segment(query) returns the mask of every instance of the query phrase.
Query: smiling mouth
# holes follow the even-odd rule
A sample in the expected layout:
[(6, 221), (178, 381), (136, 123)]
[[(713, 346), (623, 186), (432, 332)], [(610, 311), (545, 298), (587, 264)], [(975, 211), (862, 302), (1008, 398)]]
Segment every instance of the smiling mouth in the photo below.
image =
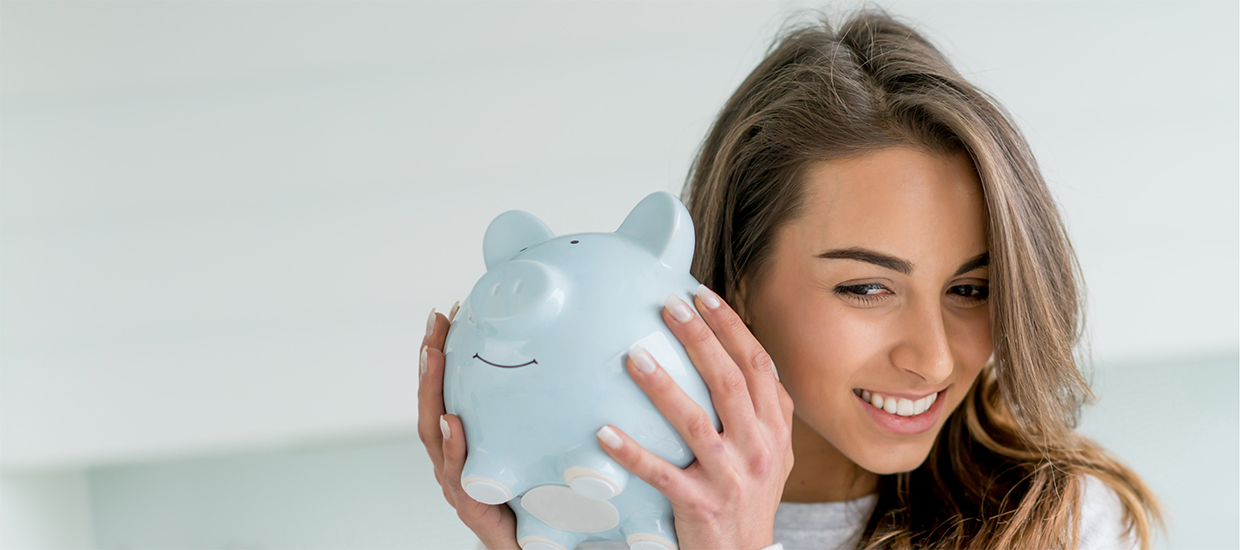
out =
[(489, 365), (502, 368), (518, 368), (530, 365), (531, 364), (537, 364), (537, 360), (532, 360), (528, 362), (522, 364), (516, 365), (504, 365), (493, 363), (484, 359), (477, 354), (472, 357), (478, 359)]
[(854, 387), (853, 393), (872, 406), (891, 414), (903, 417), (909, 417), (918, 416), (929, 410), (938, 399), (943, 390), (928, 395), (916, 400), (883, 395), (878, 393)]

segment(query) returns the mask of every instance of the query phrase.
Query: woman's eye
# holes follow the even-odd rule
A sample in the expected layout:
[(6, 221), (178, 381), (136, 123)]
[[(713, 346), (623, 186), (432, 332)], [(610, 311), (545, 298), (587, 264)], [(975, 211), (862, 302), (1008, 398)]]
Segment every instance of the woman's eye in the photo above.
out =
[(845, 285), (839, 285), (833, 290), (836, 294), (860, 303), (867, 304), (872, 304), (881, 300), (884, 293), (890, 293), (886, 287), (880, 284), (874, 283), (865, 283), (867, 284)]
[(949, 292), (953, 295), (965, 300), (975, 302), (982, 302), (988, 299), (989, 287), (985, 285), (959, 285), (950, 288)]

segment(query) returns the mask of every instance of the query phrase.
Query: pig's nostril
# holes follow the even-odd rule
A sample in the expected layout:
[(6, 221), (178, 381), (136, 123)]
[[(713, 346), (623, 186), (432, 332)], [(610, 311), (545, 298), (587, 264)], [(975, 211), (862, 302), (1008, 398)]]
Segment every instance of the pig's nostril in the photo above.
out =
[(493, 296), (497, 296), (500, 292), (501, 286), (500, 284), (496, 284), (493, 288), (492, 293)]
[(513, 292), (514, 294), (519, 293), (519, 292), (523, 285), (523, 281), (518, 281), (514, 284), (513, 288)]

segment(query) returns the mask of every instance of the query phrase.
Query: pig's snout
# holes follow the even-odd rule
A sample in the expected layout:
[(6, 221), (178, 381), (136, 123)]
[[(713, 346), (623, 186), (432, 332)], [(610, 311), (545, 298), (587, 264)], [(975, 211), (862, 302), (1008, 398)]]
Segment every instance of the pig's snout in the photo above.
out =
[(558, 272), (545, 264), (526, 260), (513, 260), (497, 266), (482, 277), (471, 292), (470, 300), (473, 310), (473, 320), (486, 331), (509, 334), (520, 333), (549, 321), (558, 315), (563, 308), (566, 289)]

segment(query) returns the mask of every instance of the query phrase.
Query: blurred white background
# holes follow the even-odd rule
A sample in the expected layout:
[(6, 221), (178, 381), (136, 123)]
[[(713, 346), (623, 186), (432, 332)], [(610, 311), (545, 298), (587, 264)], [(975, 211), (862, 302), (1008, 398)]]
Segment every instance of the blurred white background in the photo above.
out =
[[(679, 193), (696, 148), (717, 111), (797, 10), (813, 7), (838, 15), (857, 5), (851, 2), (638, 3), (220, 2), (5, 2), (0, 4), (0, 543), (4, 548), (221, 548), (353, 547), (472, 548), (474, 540), (441, 495), (416, 434), (416, 354), (429, 308), (446, 311), (483, 272), (481, 235), (494, 215), (514, 207), (536, 213), (556, 232), (613, 231), (639, 198), (657, 189)], [(1172, 510), (1166, 548), (1239, 546), (1238, 350), (1240, 327), (1240, 18), (1236, 2), (882, 2), (937, 43), (965, 74), (1014, 114), (1065, 213), (1088, 285), (1090, 338), (1100, 398), (1081, 425), (1143, 474)]]

